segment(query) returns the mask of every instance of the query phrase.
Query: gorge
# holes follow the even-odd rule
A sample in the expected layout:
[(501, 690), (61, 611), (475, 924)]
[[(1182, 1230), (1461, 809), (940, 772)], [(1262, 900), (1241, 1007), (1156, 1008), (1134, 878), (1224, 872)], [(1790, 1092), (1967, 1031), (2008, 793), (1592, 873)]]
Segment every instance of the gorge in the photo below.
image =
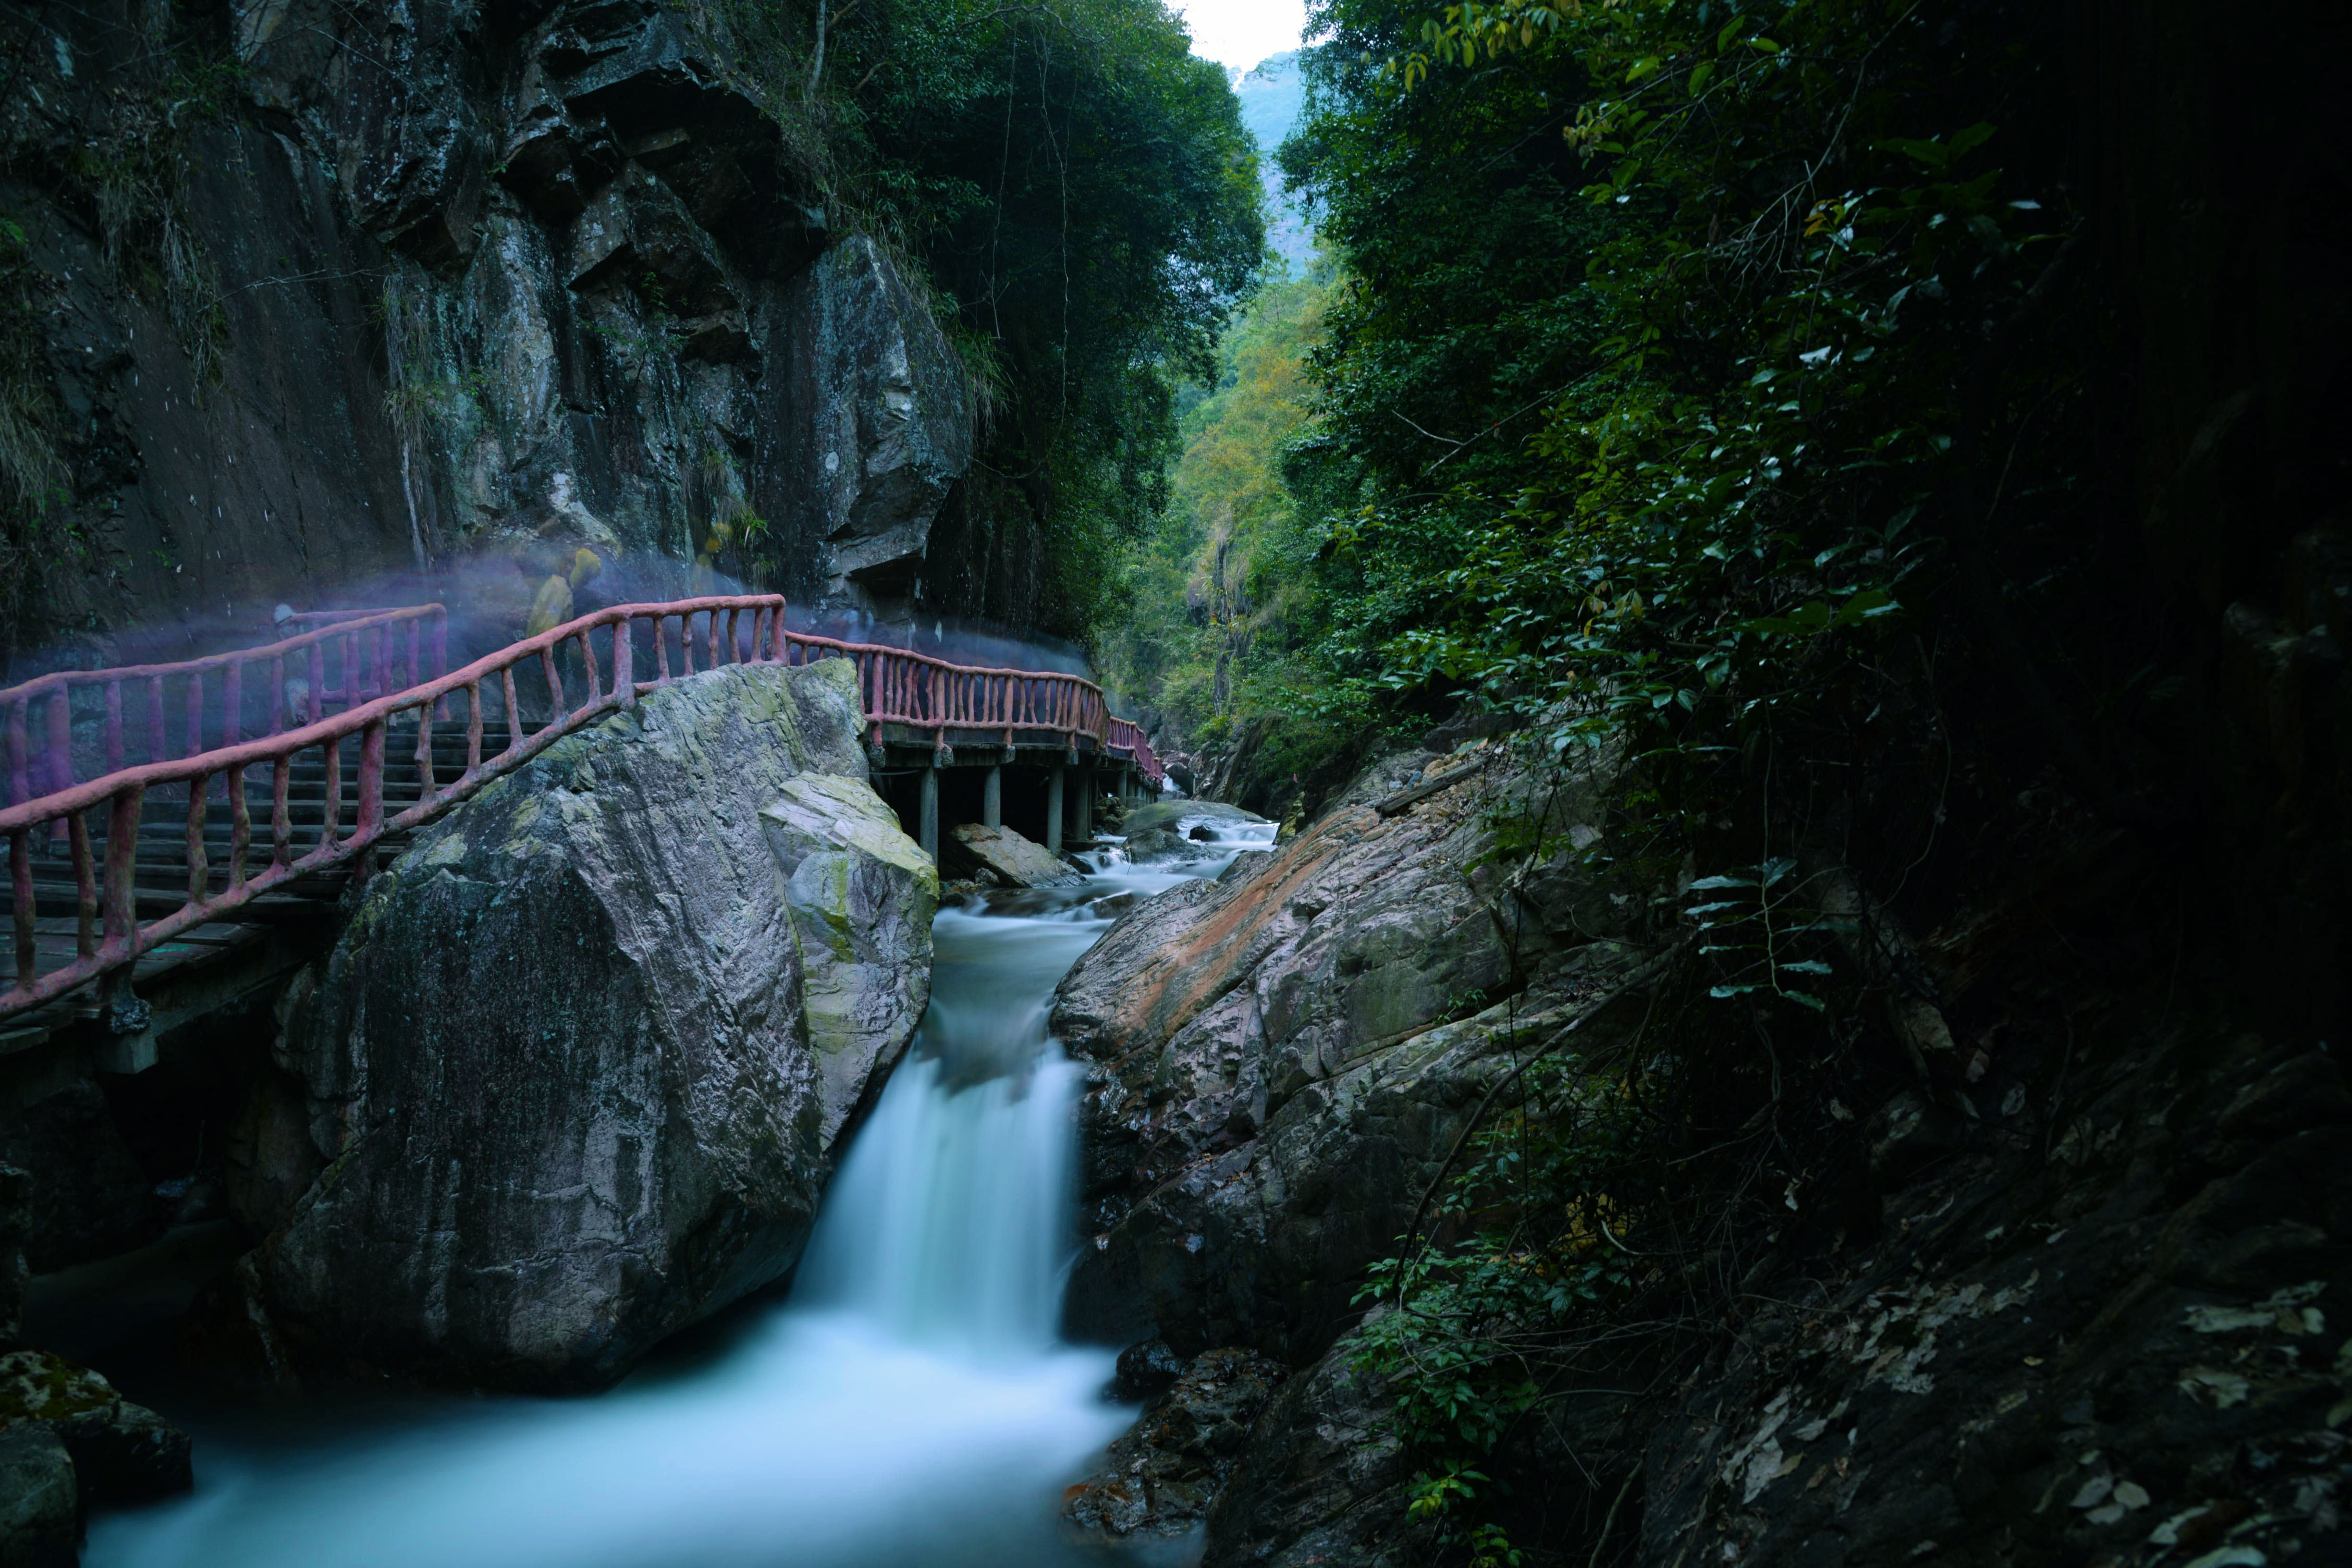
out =
[(2322, 84), (2345, 22), (2148, 0), (1314, 1), (1297, 52), (1215, 63), (1162, 0), (0, 0), (0, 739), (16, 978), (0, 998), (0, 1567), (450, 1563), (558, 1568), (1503, 1568), (2028, 1564), (2214, 1568), (2352, 1562), (2352, 1084), (2346, 1080), (2351, 597), (2341, 113)]

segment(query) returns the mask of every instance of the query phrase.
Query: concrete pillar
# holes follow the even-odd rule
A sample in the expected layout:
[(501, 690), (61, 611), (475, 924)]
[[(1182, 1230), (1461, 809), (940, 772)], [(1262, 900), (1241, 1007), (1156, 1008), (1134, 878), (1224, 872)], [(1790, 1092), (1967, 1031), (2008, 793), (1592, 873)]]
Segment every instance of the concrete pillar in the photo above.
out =
[(938, 864), (940, 848), (939, 798), (939, 782), (937, 767), (926, 766), (921, 770), (919, 816), (919, 841), (924, 852)]
[(1057, 760), (1050, 767), (1047, 795), (1046, 837), (1045, 846), (1050, 853), (1059, 854), (1062, 847), (1065, 779), (1065, 763)]
[(1002, 764), (992, 764), (987, 769), (984, 779), (982, 820), (985, 826), (992, 829), (1002, 827)]
[(1076, 836), (1080, 841), (1090, 841), (1093, 837), (1093, 805), (1096, 784), (1096, 770), (1091, 763), (1083, 764), (1078, 773), (1078, 784)]

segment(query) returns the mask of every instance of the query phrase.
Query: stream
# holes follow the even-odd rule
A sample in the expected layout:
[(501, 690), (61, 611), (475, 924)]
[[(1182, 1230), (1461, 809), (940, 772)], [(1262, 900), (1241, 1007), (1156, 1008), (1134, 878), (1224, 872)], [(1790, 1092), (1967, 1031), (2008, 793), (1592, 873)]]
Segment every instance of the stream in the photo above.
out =
[(1045, 1032), (1054, 986), (1131, 900), (1223, 870), (1238, 850), (1269, 841), (1273, 825), (1217, 824), (1210, 857), (1168, 868), (1129, 867), (1114, 848), (1090, 857), (1097, 873), (1080, 884), (1005, 895), (939, 913), (931, 1003), (913, 1043), (833, 1181), (789, 1300), (746, 1314), (698, 1358), (636, 1373), (609, 1394), (588, 1400), (415, 1399), (337, 1413), (195, 1419), (196, 1489), (188, 1499), (92, 1521), (84, 1561), (93, 1568), (1044, 1568), (1087, 1558), (1057, 1523), (1058, 1498), (1135, 1413), (1105, 1398), (1112, 1352), (1062, 1343), (1055, 1330), (1075, 1236), (1076, 1104), (1083, 1074)]

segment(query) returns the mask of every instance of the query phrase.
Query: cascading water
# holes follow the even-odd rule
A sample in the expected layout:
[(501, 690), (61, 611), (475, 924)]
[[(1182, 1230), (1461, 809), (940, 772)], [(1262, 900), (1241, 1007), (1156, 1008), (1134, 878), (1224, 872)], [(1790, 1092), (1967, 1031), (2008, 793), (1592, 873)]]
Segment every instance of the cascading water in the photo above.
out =
[(95, 1522), (85, 1561), (94, 1568), (892, 1568), (1050, 1564), (1071, 1553), (1055, 1521), (1055, 1499), (1132, 1415), (1103, 1400), (1110, 1355), (1059, 1344), (1054, 1333), (1071, 1241), (1077, 1069), (1045, 1036), (1052, 987), (1109, 923), (1097, 900), (1216, 873), (1255, 833), (1218, 843), (1215, 856), (1168, 872), (1113, 864), (1081, 888), (1022, 895), (992, 911), (943, 910), (936, 922), (933, 1001), (913, 1047), (861, 1131), (829, 1194), (792, 1300), (708, 1365), (661, 1379), (636, 1379), (596, 1401), (477, 1404), (293, 1449), (215, 1438), (201, 1444), (197, 1495), (176, 1505)]

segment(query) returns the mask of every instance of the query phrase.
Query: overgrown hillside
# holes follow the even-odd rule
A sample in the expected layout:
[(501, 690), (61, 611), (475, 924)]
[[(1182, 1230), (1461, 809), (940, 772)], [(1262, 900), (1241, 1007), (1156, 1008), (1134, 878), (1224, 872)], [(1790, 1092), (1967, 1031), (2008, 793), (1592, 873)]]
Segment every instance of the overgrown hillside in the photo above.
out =
[[(2242, 1210), (2340, 1118), (2336, 1089), (2264, 1121), (2273, 1086), (2305, 1069), (2330, 1083), (2347, 1018), (2346, 310), (2322, 279), (2342, 252), (2342, 177), (2314, 153), (2327, 118), (2308, 95), (2264, 90), (2256, 39), (2281, 36), (2274, 10), (1988, 3), (1935, 11), (1879, 0), (1329, 1), (1317, 10), (1306, 120), (1281, 158), (1333, 266), (1289, 391), (1290, 361), (1246, 373), (1241, 348), (1186, 458), (1194, 474), (1228, 437), (1248, 454), (1179, 486), (1219, 507), (1134, 566), (1138, 601), (1160, 606), (1126, 658), (1198, 739), (1204, 785), (1279, 814), (1303, 793), (1447, 717), (1511, 733), (1519, 762), (1557, 786), (1506, 794), (1467, 878), (1494, 893), (1497, 919), (1581, 878), (1607, 896), (1604, 933), (1664, 965), (1644, 980), (1634, 1044), (1586, 1049), (1563, 1029), (1531, 1043), (1511, 1077), (1524, 1100), (1465, 1136), (1359, 1305), (1373, 1311), (1351, 1365), (1385, 1382), (1379, 1429), (1402, 1440), (1411, 1529), (1384, 1535), (1365, 1504), (1298, 1535), (1326, 1372), (1258, 1458), (1301, 1468), (1259, 1485), (1248, 1561), (2252, 1561), (2336, 1515), (2265, 1489), (2273, 1426), (2249, 1414), (2239, 1436), (2181, 1414), (2160, 1356), (2192, 1356), (2202, 1291), (2306, 1289), (2341, 1279), (2334, 1184), (2286, 1184), (2262, 1225), (2303, 1226), (2309, 1250), (2267, 1253), (2210, 1216)], [(1908, 1336), (1843, 1391), (1856, 1402), (1904, 1346), (1932, 1348), (1902, 1306), (2072, 1278), (2024, 1339), (1963, 1363), (1948, 1342), (1949, 1403), (1870, 1405), (1885, 1458), (1798, 1449), (1851, 1407), (1811, 1380), (1846, 1353), (1829, 1336), (1874, 1311)], [(2100, 1463), (2071, 1513), (2041, 1466)], [(1606, 807), (1584, 821), (1554, 816), (1598, 771)], [(1250, 386), (1280, 387), (1283, 419), (1235, 416)], [(2281, 1364), (2321, 1398), (2326, 1352)], [(1280, 297), (1268, 297), (1237, 344), (1270, 341)], [(2152, 1538), (2151, 1491), (2182, 1512)]]

